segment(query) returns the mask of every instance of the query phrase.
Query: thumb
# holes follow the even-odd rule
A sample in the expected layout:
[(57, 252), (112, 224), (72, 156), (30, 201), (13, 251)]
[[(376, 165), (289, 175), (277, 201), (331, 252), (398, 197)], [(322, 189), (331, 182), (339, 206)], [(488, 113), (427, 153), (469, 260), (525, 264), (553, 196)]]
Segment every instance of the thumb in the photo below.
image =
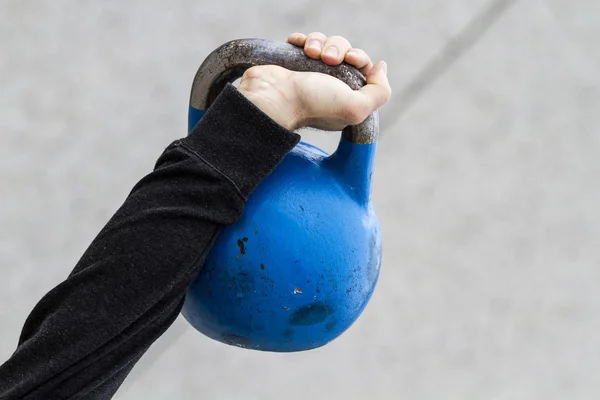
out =
[(391, 88), (387, 76), (387, 65), (384, 61), (380, 61), (370, 70), (367, 76), (367, 84), (358, 91), (364, 95), (371, 106), (373, 112), (385, 104), (390, 99), (391, 93)]

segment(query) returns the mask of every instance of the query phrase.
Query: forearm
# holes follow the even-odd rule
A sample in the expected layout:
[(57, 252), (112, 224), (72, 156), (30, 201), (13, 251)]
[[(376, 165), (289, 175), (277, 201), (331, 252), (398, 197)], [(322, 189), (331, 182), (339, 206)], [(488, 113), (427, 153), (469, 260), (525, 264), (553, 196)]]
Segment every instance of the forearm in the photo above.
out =
[(92, 243), (68, 278), (49, 293), (40, 301), (26, 321), (16, 352), (0, 369), (0, 399), (57, 399), (66, 398), (107, 399), (114, 393), (135, 363), (158, 337), (169, 327), (179, 313), (186, 290), (197, 274), (220, 228), (235, 221), (242, 211), (246, 197), (298, 141), (298, 137), (275, 123), (248, 102), (232, 87), (228, 87), (189, 137), (173, 143), (158, 160), (155, 170), (139, 182), (118, 211)]

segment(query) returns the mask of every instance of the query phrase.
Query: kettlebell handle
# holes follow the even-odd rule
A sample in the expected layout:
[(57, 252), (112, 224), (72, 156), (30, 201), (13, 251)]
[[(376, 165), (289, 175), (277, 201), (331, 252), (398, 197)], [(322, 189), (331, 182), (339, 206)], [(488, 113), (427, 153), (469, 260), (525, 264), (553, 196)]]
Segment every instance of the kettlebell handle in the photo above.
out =
[[(330, 66), (320, 61), (309, 58), (304, 52), (302, 48), (286, 43), (259, 39), (239, 39), (225, 43), (210, 54), (200, 66), (195, 76), (192, 87), (190, 99), (190, 106), (198, 110), (207, 110), (227, 84), (232, 82), (241, 77), (246, 70), (253, 66), (264, 65), (277, 65), (293, 71), (304, 72), (319, 72), (332, 76), (341, 80), (354, 90), (358, 90), (367, 83), (365, 78), (358, 70), (346, 63), (335, 66)], [(360, 124), (346, 127), (342, 132), (342, 137), (351, 143), (368, 144), (376, 142), (379, 134), (379, 122), (377, 110)]]

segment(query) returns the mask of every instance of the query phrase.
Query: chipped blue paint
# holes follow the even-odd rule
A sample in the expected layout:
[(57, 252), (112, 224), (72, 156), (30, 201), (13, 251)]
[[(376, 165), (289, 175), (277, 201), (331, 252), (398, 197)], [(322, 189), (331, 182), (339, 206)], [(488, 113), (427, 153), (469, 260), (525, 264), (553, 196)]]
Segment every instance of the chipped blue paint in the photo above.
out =
[[(382, 248), (379, 224), (369, 197), (376, 144), (355, 144), (342, 139), (336, 152), (332, 156), (313, 146), (301, 141), (251, 195), (239, 220), (233, 225), (224, 228), (217, 239), (198, 277), (188, 291), (182, 312), (191, 325), (206, 336), (221, 342), (241, 347), (266, 351), (285, 352), (308, 350), (325, 345), (345, 332), (358, 318), (371, 298), (379, 276)], [(190, 109), (190, 131), (202, 116), (201, 110)]]

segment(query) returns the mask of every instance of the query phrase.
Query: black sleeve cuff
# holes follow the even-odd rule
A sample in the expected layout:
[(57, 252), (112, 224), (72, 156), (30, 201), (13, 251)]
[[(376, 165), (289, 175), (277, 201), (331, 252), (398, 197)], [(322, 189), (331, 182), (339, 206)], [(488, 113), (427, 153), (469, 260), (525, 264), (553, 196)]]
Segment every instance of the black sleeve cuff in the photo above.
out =
[(300, 136), (278, 124), (246, 98), (233, 85), (228, 84), (220, 94), (194, 129), (181, 143), (196, 153), (206, 162), (210, 164), (226, 176), (233, 182), (244, 197), (248, 196), (256, 187), (279, 163), (283, 158), (300, 140)]

